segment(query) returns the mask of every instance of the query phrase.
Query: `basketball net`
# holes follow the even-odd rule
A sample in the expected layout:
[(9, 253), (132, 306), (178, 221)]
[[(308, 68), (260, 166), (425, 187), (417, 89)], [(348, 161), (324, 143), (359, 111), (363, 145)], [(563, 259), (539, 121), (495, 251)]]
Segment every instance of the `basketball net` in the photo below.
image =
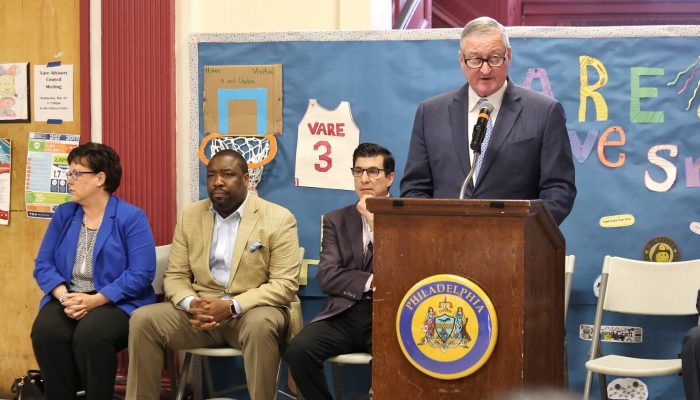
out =
[(248, 190), (253, 193), (257, 193), (256, 189), (262, 177), (264, 165), (268, 163), (274, 158), (277, 148), (276, 138), (274, 134), (260, 135), (224, 135), (213, 133), (204, 138), (200, 146), (200, 160), (206, 164), (210, 161), (204, 155), (205, 146), (209, 146), (209, 154), (213, 155), (222, 150), (227, 149), (235, 150), (245, 158), (248, 164), (249, 181)]

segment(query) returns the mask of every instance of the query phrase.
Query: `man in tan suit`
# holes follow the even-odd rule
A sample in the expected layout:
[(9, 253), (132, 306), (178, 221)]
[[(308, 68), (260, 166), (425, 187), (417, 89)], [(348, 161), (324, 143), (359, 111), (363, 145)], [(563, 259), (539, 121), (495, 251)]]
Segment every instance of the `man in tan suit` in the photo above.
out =
[(129, 350), (129, 366), (126, 397), (130, 399), (159, 399), (163, 348), (182, 349), (204, 347), (230, 346), (242, 350), (249, 393), (254, 400), (272, 400), (276, 394), (276, 376), (280, 359), (280, 344), (290, 339), (302, 326), (300, 304), (297, 297), (299, 250), (296, 220), (287, 209), (261, 199), (247, 190), (249, 178), (247, 165), (244, 158), (234, 150), (223, 150), (212, 157), (207, 168), (207, 186), (209, 198), (185, 207), (177, 223), (164, 280), (164, 292), (171, 303), (154, 304), (135, 310), (130, 321)]

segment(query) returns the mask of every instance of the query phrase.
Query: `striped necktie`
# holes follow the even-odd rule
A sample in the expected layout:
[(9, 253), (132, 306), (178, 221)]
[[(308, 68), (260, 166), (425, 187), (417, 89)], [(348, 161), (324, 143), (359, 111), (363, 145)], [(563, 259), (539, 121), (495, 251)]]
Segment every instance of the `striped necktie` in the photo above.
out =
[(368, 270), (368, 272), (372, 272), (371, 269), (368, 269), (368, 266), (372, 259), (373, 255), (373, 244), (371, 240), (370, 242), (368, 242), (366, 251), (365, 251), (363, 263), (363, 268), (364, 270)]

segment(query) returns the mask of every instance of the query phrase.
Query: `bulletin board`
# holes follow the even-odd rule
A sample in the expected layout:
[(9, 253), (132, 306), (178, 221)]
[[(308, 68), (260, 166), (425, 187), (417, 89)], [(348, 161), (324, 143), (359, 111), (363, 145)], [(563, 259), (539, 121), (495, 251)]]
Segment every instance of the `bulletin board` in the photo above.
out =
[[(4, 257), (0, 257), (0, 282), (6, 283), (0, 294), (0, 303), (7, 305), (0, 310), (0, 320), (13, 322), (6, 324), (0, 350), (0, 397), (9, 398), (11, 385), (14, 379), (26, 373), (28, 368), (37, 369), (30, 337), (31, 328), (38, 311), (39, 300), (43, 294), (32, 275), (36, 255), (49, 221), (28, 218), (25, 203), (25, 173), (30, 132), (40, 132), (66, 134), (78, 134), (80, 130), (80, 104), (76, 100), (74, 121), (57, 124), (49, 124), (36, 121), (31, 106), (35, 90), (32, 72), (35, 65), (59, 62), (64, 65), (74, 65), (74, 76), (80, 76), (80, 9), (78, 0), (38, 0), (34, 1), (6, 0), (0, 6), (3, 22), (0, 26), (0, 35), (4, 40), (0, 50), (0, 64), (29, 63), (28, 97), (30, 110), (27, 120), (3, 121), (0, 125), (0, 137), (12, 140), (11, 193), (9, 216), (9, 224), (0, 226), (0, 243), (5, 251)], [(73, 99), (80, 99), (80, 82), (77, 78), (73, 84)], [(0, 79), (1, 91), (7, 89), (7, 80)]]
[[(576, 254), (576, 270), (567, 324), (569, 377), (571, 389), (582, 391), (585, 374), (584, 364), (590, 342), (585, 339), (585, 324), (593, 324), (596, 299), (594, 288), (606, 254), (642, 259), (645, 243), (658, 236), (669, 237), (675, 244), (682, 260), (700, 258), (700, 208), (697, 201), (700, 188), (700, 75), (696, 73), (700, 54), (700, 27), (664, 27), (570, 28), (509, 28), (513, 57), (509, 76), (512, 83), (545, 93), (563, 103), (574, 157), (578, 194), (572, 213), (561, 226), (567, 243), (567, 254)], [(466, 83), (458, 62), (459, 29), (419, 31), (342, 32), (198, 35), (191, 36), (192, 108), (189, 167), (198, 172), (191, 182), (192, 201), (206, 197), (204, 166), (197, 157), (199, 143), (205, 134), (202, 124), (202, 78), (204, 65), (283, 64), (283, 132), (277, 139), (277, 157), (265, 167), (258, 191), (262, 197), (289, 208), (298, 220), (300, 239), (308, 259), (318, 259), (321, 214), (357, 201), (353, 191), (294, 186), (298, 127), (312, 98), (325, 108), (333, 110), (342, 102), (349, 102), (353, 119), (360, 131), (360, 142), (376, 142), (392, 150), (397, 162), (395, 183), (390, 192), (397, 197), (407, 154), (414, 114), (420, 102), (441, 92), (460, 87)], [(631, 355), (648, 351), (673, 357), (680, 349), (681, 340), (693, 318), (678, 323), (655, 319), (636, 321), (621, 316), (604, 324), (633, 327), (633, 341), (609, 344)], [(648, 398), (682, 398), (682, 388), (678, 377), (642, 379)], [(619, 380), (623, 387), (634, 382)]]

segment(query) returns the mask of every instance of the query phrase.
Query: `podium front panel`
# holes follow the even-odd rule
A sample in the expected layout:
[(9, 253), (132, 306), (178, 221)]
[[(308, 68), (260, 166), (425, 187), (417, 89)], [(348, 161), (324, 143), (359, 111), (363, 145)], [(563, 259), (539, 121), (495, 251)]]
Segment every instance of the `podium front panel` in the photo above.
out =
[[(504, 202), (492, 207), (492, 203), (481, 201), (396, 199), (374, 199), (368, 204), (375, 215), (374, 250), (373, 363), (373, 390), (375, 399), (453, 398), (486, 399), (496, 392), (532, 385), (564, 386), (563, 346), (564, 338), (563, 305), (564, 264), (564, 240), (540, 202)], [(455, 379), (438, 379), (418, 369), (408, 361), (400, 346), (396, 329), (396, 318), (404, 296), (418, 281), (439, 274), (452, 274), (471, 280), (484, 290), (493, 303), (497, 314), (499, 329), (496, 345), (490, 357), (479, 369), (467, 376)]]

